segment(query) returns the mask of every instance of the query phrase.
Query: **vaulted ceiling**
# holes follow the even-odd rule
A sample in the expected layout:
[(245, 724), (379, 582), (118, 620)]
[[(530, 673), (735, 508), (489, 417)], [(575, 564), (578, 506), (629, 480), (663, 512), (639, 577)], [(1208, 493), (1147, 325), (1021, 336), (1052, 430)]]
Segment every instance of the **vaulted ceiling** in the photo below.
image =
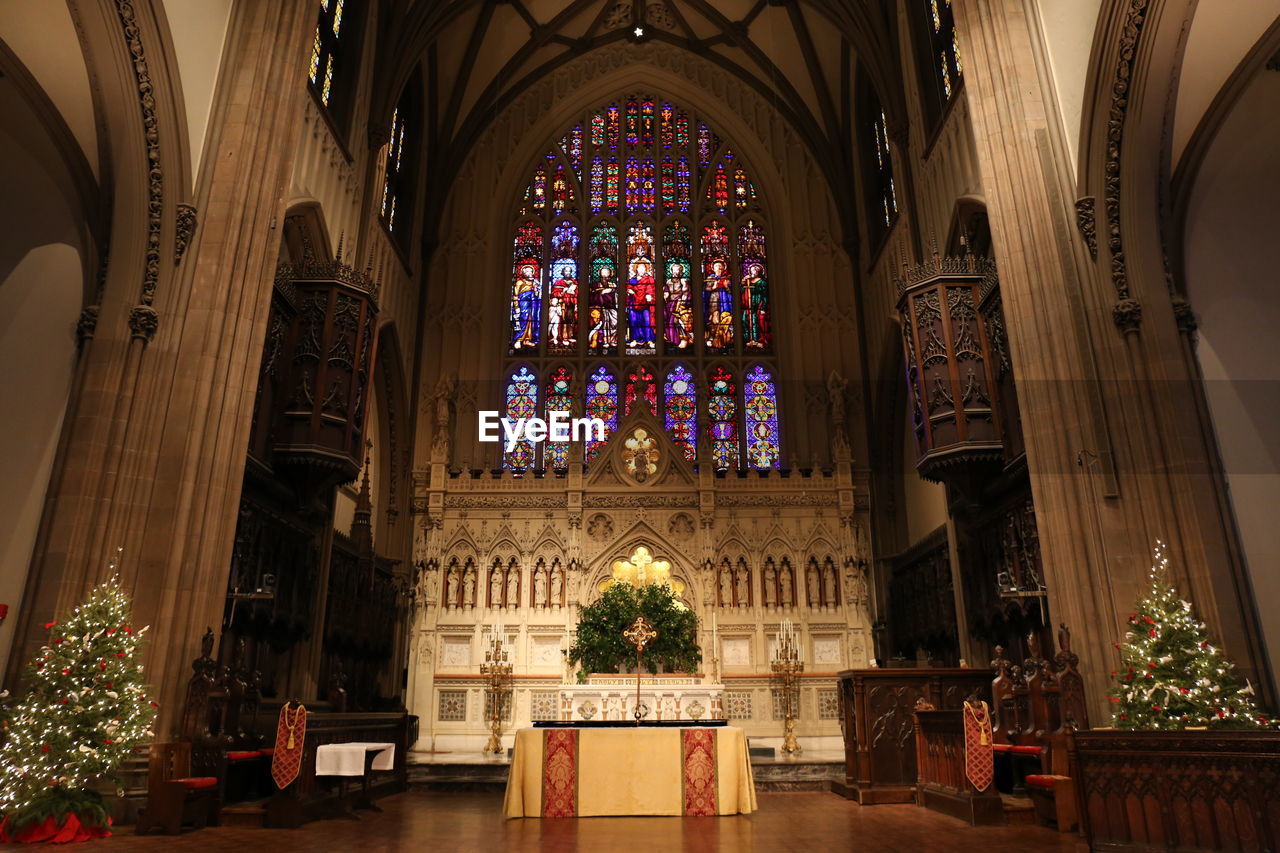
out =
[(893, 53), (895, 12), (892, 0), (412, 0), (391, 24), (395, 48), (383, 79), (400, 82), (421, 62), (427, 86), (430, 159), (435, 166), (451, 172), (496, 114), (525, 89), (571, 59), (621, 43), (656, 40), (687, 50), (718, 64), (756, 90), (792, 124), (834, 181), (848, 188), (852, 179), (853, 83), (855, 66), (865, 66), (893, 119), (900, 85), (884, 85), (899, 66)]

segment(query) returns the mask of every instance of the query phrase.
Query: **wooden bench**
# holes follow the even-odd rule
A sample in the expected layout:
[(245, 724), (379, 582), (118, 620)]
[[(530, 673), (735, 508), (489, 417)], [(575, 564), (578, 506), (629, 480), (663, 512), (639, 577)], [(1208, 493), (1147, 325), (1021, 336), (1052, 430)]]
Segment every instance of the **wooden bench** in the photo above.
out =
[(171, 835), (179, 834), (183, 826), (190, 825), (199, 828), (218, 824), (222, 801), (221, 767), (215, 766), (193, 766), (191, 743), (170, 742), (151, 744), (148, 772), (148, 795), (146, 807), (140, 812), (136, 832), (141, 835), (158, 830)]

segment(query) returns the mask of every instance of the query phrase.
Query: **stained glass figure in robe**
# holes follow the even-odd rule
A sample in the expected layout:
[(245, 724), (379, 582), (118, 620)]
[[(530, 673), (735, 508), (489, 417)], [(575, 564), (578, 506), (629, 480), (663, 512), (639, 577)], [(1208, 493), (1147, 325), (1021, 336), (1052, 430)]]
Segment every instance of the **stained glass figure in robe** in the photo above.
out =
[(664, 386), (665, 415), (664, 426), (673, 443), (679, 447), (687, 460), (694, 461), (696, 454), (695, 430), (696, 420), (696, 391), (691, 373), (682, 365), (677, 365), (669, 371)]
[(712, 463), (718, 471), (738, 467), (739, 447), (737, 432), (737, 418), (736, 387), (732, 374), (723, 367), (717, 367), (711, 373), (708, 384), (708, 400), (709, 432), (711, 441)]
[(656, 309), (655, 253), (652, 231), (648, 225), (642, 222), (633, 224), (628, 232), (627, 349), (628, 354), (644, 354), (654, 352), (656, 337)]
[(515, 240), (511, 305), (512, 352), (536, 348), (539, 342), (539, 328), (541, 309), (541, 286), (542, 228), (535, 223), (527, 222), (518, 228)]
[(575, 351), (577, 346), (579, 285), (578, 280), (578, 233), (575, 224), (566, 220), (557, 225), (552, 236), (552, 257), (549, 280), (547, 340), (550, 351), (562, 353)]
[[(529, 419), (537, 414), (537, 385), (536, 378), (527, 367), (521, 366), (510, 375), (506, 391), (506, 417), (512, 419)], [(534, 444), (527, 439), (522, 439), (515, 444), (511, 450), (504, 455), (504, 468), (527, 470), (533, 466), (535, 449)]]
[(778, 416), (775, 385), (770, 374), (758, 364), (748, 372), (745, 378), (744, 388), (747, 453), (748, 462), (753, 468), (761, 469), (777, 467), (780, 459), (779, 444)]
[[(606, 441), (612, 435), (617, 426), (618, 413), (617, 384), (614, 376), (605, 366), (600, 366), (591, 374), (587, 384), (585, 416), (601, 419), (606, 424), (605, 437)], [(596, 440), (593, 430), (588, 439), (586, 450), (586, 461), (591, 462), (597, 457), (604, 442)]]
[(625, 413), (629, 415), (633, 411), (636, 400), (644, 400), (647, 404), (651, 413), (657, 415), (657, 388), (652, 371), (646, 366), (642, 365), (630, 373), (625, 390)]
[(667, 352), (676, 352), (690, 350), (694, 344), (693, 311), (691, 243), (687, 227), (677, 220), (666, 227), (663, 240), (664, 281), (663, 302), (664, 330), (664, 344)]
[(617, 271), (618, 241), (613, 227), (607, 223), (599, 223), (594, 229), (590, 244), (590, 286), (588, 312), (588, 349), (596, 354), (614, 354), (617, 344)]
[(704, 228), (701, 248), (704, 280), (703, 285), (706, 347), (715, 352), (728, 352), (733, 346), (733, 289), (729, 257), (729, 239), (725, 226), (719, 222), (712, 222)]
[[(572, 416), (573, 399), (571, 390), (573, 375), (569, 368), (561, 366), (553, 370), (547, 382), (545, 397), (546, 418), (549, 423), (554, 412), (565, 412)], [(553, 442), (548, 439), (543, 445), (544, 451), (544, 467), (550, 469), (563, 469), (568, 467), (570, 442)]]
[(739, 257), (742, 273), (741, 303), (742, 335), (744, 346), (752, 350), (767, 351), (771, 345), (770, 302), (767, 275), (767, 261), (764, 229), (752, 220), (748, 220), (739, 230)]

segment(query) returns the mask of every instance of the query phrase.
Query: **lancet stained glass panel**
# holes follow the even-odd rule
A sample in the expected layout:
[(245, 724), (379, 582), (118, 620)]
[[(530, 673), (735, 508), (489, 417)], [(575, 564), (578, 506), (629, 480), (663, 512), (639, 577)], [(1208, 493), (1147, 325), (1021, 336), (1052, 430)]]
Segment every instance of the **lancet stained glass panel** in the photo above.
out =
[(542, 228), (534, 222), (526, 222), (518, 227), (514, 242), (513, 278), (510, 307), (511, 321), (511, 334), (510, 345), (513, 353), (536, 349), (539, 343), (542, 289)]
[(667, 226), (663, 239), (664, 277), (663, 305), (664, 323), (664, 346), (667, 353), (689, 351), (694, 345), (694, 333), (691, 284), (692, 278), (692, 249), (688, 228), (678, 219)]
[(631, 355), (653, 353), (655, 348), (657, 308), (654, 241), (651, 228), (647, 223), (637, 222), (630, 226), (627, 243), (627, 353)]
[[(572, 372), (568, 367), (560, 366), (553, 370), (548, 380), (545, 395), (545, 405), (546, 419), (550, 422), (552, 413), (557, 412), (573, 413)], [(549, 440), (543, 444), (544, 452), (544, 469), (563, 469), (568, 467), (571, 444), (566, 442), (553, 442)]]
[(704, 227), (701, 245), (703, 280), (705, 344), (709, 351), (720, 353), (729, 352), (733, 345), (733, 292), (728, 231), (724, 224), (716, 220)]
[[(617, 426), (618, 412), (617, 384), (613, 373), (604, 366), (599, 366), (591, 375), (588, 381), (585, 408), (586, 417), (598, 418), (606, 424), (606, 436), (611, 436)], [(586, 455), (587, 462), (593, 461), (598, 455), (603, 443), (595, 440), (593, 434), (587, 442)]]
[(664, 387), (665, 410), (664, 415), (664, 426), (673, 443), (679, 447), (687, 460), (694, 461), (696, 456), (696, 388), (693, 380), (693, 376), (684, 365), (676, 365), (668, 373)]
[(578, 271), (578, 254), (579, 240), (577, 227), (573, 222), (566, 220), (556, 226), (552, 239), (552, 257), (549, 280), (547, 338), (548, 350), (553, 353), (571, 353), (576, 351), (578, 335), (579, 276)]
[(742, 278), (741, 300), (742, 336), (743, 344), (748, 349), (762, 352), (769, 351), (772, 341), (765, 232), (762, 226), (749, 219), (739, 230), (739, 249), (738, 253)]
[(594, 229), (590, 244), (590, 284), (588, 314), (588, 350), (596, 354), (613, 354), (617, 345), (617, 323), (618, 309), (617, 276), (618, 238), (614, 227), (608, 223), (600, 223)]
[(717, 367), (711, 373), (708, 384), (708, 430), (711, 442), (712, 464), (719, 470), (738, 468), (739, 446), (737, 427), (737, 389), (731, 373), (723, 367)]
[(761, 365), (757, 365), (747, 373), (744, 384), (744, 401), (746, 427), (747, 457), (750, 466), (759, 469), (778, 467), (780, 455), (776, 388), (771, 375)]
[[(506, 417), (513, 420), (531, 418), (537, 413), (537, 379), (527, 366), (521, 366), (511, 374), (506, 390)], [(535, 455), (534, 443), (526, 439), (521, 439), (504, 456), (504, 466), (511, 469), (527, 470), (533, 467)]]

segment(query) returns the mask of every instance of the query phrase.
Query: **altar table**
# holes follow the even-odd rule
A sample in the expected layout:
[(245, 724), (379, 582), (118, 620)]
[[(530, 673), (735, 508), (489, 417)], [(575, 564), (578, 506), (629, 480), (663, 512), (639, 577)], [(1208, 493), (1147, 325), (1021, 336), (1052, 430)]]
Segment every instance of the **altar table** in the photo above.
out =
[(708, 815), (745, 814), (755, 811), (757, 804), (746, 739), (741, 728), (723, 727), (644, 728), (575, 728), (521, 729), (517, 731), (504, 805), (505, 817), (575, 817), (621, 815)]

